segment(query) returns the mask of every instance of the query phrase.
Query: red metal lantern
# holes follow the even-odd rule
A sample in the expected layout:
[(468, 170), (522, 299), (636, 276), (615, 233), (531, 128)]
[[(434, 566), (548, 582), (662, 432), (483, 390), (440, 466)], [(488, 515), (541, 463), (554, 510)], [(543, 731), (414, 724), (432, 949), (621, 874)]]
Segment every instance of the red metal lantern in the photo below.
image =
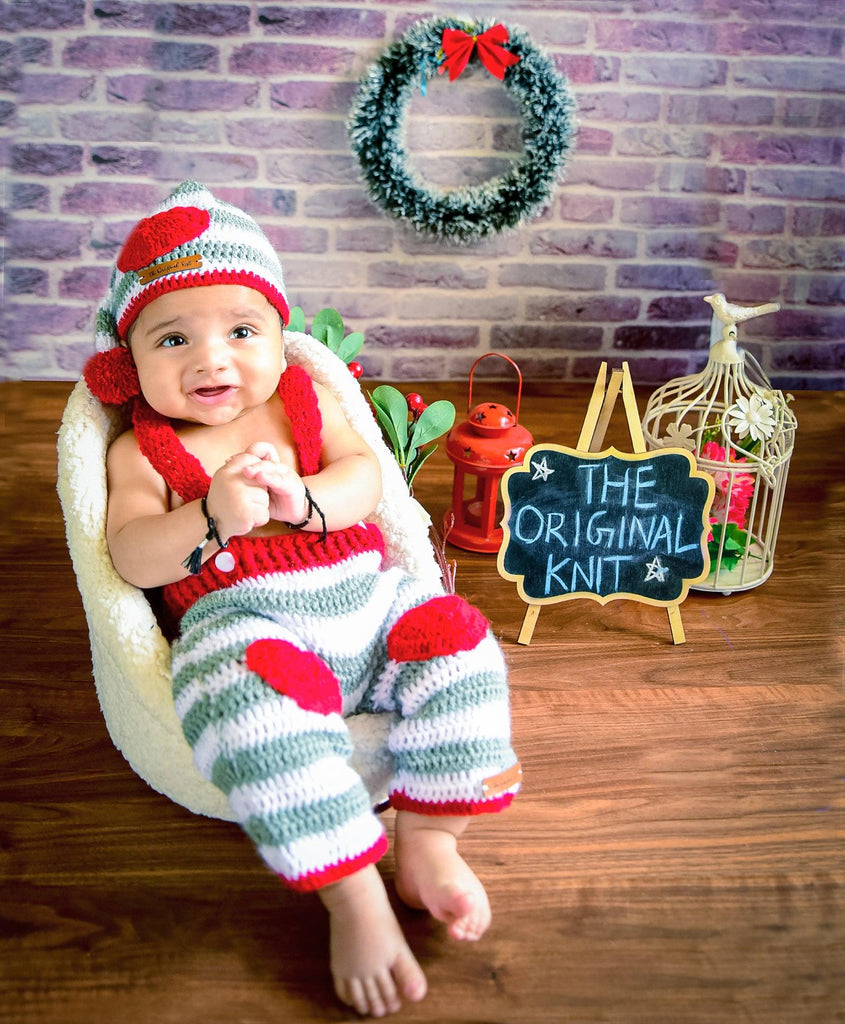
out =
[[(479, 552), (497, 552), (503, 540), (503, 531), (499, 526), (503, 513), (503, 506), (499, 501), (499, 482), (506, 470), (521, 462), (525, 453), (534, 443), (531, 434), (518, 424), (522, 385), (522, 375), (516, 363), (506, 355), (492, 351), (478, 358), (470, 369), (466, 419), (454, 425), (448, 436), (446, 450), (448, 456), (455, 465), (452, 506), (444, 516), (443, 527), (450, 543), (467, 550)], [(489, 356), (498, 356), (513, 365), (519, 378), (516, 413), (500, 403), (486, 402), (472, 406), (473, 374), (479, 362)], [(474, 493), (469, 497), (465, 496), (466, 476), (476, 477)]]

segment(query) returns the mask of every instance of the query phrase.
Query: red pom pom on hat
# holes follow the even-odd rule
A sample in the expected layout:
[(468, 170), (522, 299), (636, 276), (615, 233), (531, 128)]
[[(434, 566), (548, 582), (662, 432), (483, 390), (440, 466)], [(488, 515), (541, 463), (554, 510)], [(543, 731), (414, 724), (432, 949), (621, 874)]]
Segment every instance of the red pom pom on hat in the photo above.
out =
[(109, 405), (121, 405), (141, 393), (140, 385), (136, 367), (130, 351), (122, 346), (94, 354), (86, 363), (83, 372), (83, 376), (90, 391), (99, 399)]

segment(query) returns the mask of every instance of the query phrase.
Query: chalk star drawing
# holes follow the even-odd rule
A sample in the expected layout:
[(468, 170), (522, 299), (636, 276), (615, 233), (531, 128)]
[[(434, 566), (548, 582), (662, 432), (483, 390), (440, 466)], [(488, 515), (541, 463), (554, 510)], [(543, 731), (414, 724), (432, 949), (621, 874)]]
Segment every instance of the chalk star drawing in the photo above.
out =
[(535, 471), (531, 479), (534, 480), (541, 479), (545, 482), (550, 475), (554, 473), (554, 469), (548, 466), (545, 455), (541, 462), (531, 462), (531, 466)]
[(652, 562), (646, 564), (648, 571), (645, 578), (645, 582), (656, 580), (661, 583), (665, 581), (666, 574), (670, 571), (668, 567), (664, 567), (660, 561), (659, 556), (655, 556)]

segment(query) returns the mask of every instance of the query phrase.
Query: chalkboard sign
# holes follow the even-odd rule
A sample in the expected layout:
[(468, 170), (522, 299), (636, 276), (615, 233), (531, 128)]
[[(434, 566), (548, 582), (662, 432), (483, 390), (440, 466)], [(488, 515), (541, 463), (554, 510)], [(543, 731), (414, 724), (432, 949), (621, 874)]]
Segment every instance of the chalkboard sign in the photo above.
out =
[(546, 604), (573, 598), (590, 598), (603, 604), (617, 597), (658, 605), (676, 604), (684, 599), (691, 584), (706, 578), (709, 568), (706, 543), (709, 527), (707, 516), (714, 486), (710, 476), (697, 470), (693, 455), (680, 448), (641, 453), (623, 453), (611, 448), (597, 454), (549, 444), (531, 447), (521, 465), (506, 472), (502, 486), (505, 507), (503, 543), (498, 556), (499, 574), (516, 582), (521, 599), (532, 604)]

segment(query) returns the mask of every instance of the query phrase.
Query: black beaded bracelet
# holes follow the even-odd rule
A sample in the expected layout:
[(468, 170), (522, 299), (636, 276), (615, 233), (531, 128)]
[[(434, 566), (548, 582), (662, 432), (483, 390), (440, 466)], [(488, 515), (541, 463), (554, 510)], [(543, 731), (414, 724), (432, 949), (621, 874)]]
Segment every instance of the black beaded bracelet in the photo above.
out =
[(182, 565), (193, 575), (199, 574), (202, 567), (202, 553), (207, 543), (213, 539), (221, 549), (226, 549), (229, 541), (223, 542), (217, 529), (215, 521), (208, 511), (206, 497), (202, 497), (201, 502), (201, 510), (207, 522), (208, 530), (204, 538), (183, 561)]
[(321, 537), (321, 541), (324, 542), (327, 535), (326, 517), (320, 508), (314, 500), (308, 487), (304, 485), (305, 495), (307, 502), (307, 512), (306, 517), (301, 523), (294, 523), (286, 522), (285, 525), (292, 529), (302, 529), (307, 526), (313, 517), (315, 511), (320, 518), (322, 526)]

